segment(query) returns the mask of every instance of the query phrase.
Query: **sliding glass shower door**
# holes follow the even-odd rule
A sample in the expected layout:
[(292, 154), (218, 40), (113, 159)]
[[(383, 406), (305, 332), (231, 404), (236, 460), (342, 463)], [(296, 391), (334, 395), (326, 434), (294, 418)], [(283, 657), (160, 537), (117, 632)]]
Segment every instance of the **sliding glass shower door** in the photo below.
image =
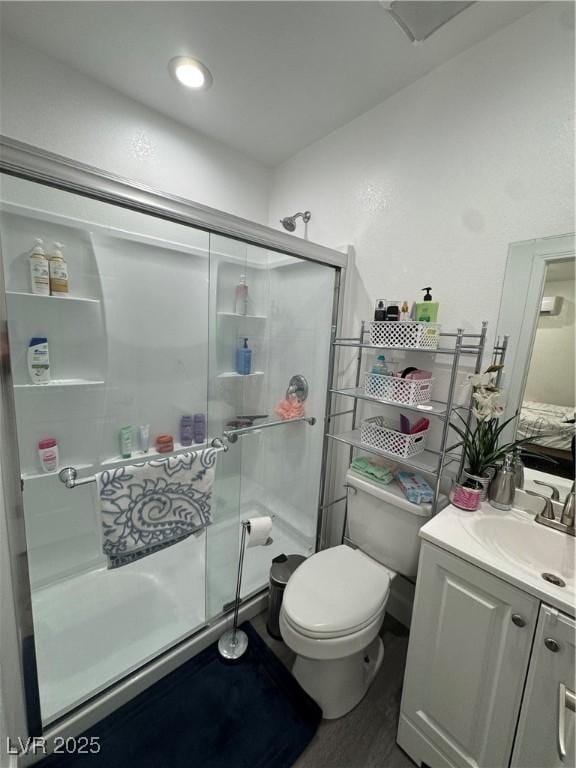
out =
[[(207, 624), (210, 619), (206, 604), (206, 528), (194, 534), (116, 568), (113, 557), (163, 541), (165, 505), (179, 505), (177, 461), (170, 469), (174, 476), (134, 474), (132, 482), (128, 476), (133, 464), (168, 456), (176, 458), (191, 449), (181, 445), (180, 422), (183, 415), (206, 420), (207, 408), (210, 254), (208, 233), (23, 180), (2, 177), (1, 241), (17, 433), (3, 450), (19, 451), (41, 712), (47, 724)], [(68, 297), (34, 293), (29, 256), (37, 238), (48, 255), (59, 242), (68, 265)], [(50, 366), (46, 384), (34, 384), (30, 369), (30, 344), (32, 339), (46, 339)], [(94, 480), (70, 489), (62, 483), (57, 470), (72, 466), (79, 480)], [(37, 448), (46, 440), (55, 441), (60, 459), (43, 463)], [(104, 478), (111, 493), (105, 517), (95, 477)], [(173, 441), (166, 454), (157, 452), (157, 437), (169, 434)], [(121, 431), (132, 444), (121, 442)], [(208, 436), (199, 439), (207, 446)]]
[(241, 597), (246, 598), (266, 586), (273, 557), (283, 554), (312, 554), (315, 546), (330, 342), (336, 278), (335, 269), (217, 235), (211, 235), (209, 416), (210, 434), (228, 436), (229, 449), (219, 460), (215, 522), (209, 531), (207, 545), (208, 610), (213, 616), (228, 606), (235, 593), (241, 520), (264, 516), (273, 516), (272, 542), (269, 546), (246, 549)]
[[(16, 452), (19, 462), (34, 631), (35, 663), (31, 645), (24, 663), (37, 669), (41, 716), (46, 726), (222, 617), (234, 596), (242, 518), (273, 516), (272, 544), (247, 550), (242, 597), (253, 595), (266, 586), (272, 559), (281, 554), (311, 554), (315, 543), (336, 269), (26, 180), (1, 175), (0, 240), (11, 375), (6, 381), (11, 393), (10, 414), (16, 422), (11, 444), (1, 450)], [(68, 296), (40, 292), (29, 258), (32, 249), (50, 254), (62, 249), (68, 266)], [(229, 447), (199, 467), (185, 464), (187, 455), (210, 447), (214, 439)], [(48, 348), (49, 366), (45, 383), (36, 383), (34, 346)], [(66, 485), (58, 473), (69, 466), (72, 480)], [(191, 429), (193, 446), (184, 444)], [(186, 524), (177, 518), (186, 509)]]

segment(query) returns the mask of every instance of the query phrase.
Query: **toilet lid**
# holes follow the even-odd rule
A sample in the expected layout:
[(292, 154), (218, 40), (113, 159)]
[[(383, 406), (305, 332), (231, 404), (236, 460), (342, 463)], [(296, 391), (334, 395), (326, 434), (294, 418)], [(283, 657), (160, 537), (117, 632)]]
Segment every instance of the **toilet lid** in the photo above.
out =
[(315, 637), (336, 637), (351, 633), (369, 624), (384, 608), (389, 593), (390, 579), (388, 571), (359, 550), (341, 545), (317, 553), (306, 560), (291, 577), (284, 593), (283, 608), (287, 621), (303, 633)]

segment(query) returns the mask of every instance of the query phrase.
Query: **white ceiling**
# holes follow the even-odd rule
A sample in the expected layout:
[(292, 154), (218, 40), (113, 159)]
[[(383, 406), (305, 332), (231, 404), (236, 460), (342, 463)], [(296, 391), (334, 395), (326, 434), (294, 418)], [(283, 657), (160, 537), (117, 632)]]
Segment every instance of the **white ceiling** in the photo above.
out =
[[(422, 44), (413, 46), (379, 2), (1, 2), (2, 31), (176, 120), (221, 141), (269, 165), (275, 165), (369, 109), (434, 68), (533, 9), (539, 2), (476, 2)], [(197, 57), (207, 65), (215, 78), (212, 89), (201, 93), (188, 91), (171, 80), (166, 65), (173, 56), (187, 54)]]

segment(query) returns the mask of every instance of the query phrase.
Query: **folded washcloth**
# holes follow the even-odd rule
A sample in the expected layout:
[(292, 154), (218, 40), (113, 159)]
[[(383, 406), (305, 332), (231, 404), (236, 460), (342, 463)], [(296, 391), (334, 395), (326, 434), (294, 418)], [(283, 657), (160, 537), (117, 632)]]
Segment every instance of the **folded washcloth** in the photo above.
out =
[(357, 456), (352, 462), (351, 467), (354, 471), (367, 477), (381, 484), (386, 485), (392, 482), (394, 478), (392, 472), (386, 467), (375, 462), (375, 461), (363, 456)]
[(396, 474), (396, 479), (408, 501), (415, 504), (431, 503), (434, 497), (434, 493), (432, 489), (425, 479), (420, 475), (411, 472), (401, 471)]
[(115, 568), (141, 558), (170, 545), (204, 529), (211, 521), (211, 495), (214, 478), (217, 453), (214, 448), (121, 467), (100, 473), (98, 479), (103, 537), (103, 553), (108, 556), (108, 568)]

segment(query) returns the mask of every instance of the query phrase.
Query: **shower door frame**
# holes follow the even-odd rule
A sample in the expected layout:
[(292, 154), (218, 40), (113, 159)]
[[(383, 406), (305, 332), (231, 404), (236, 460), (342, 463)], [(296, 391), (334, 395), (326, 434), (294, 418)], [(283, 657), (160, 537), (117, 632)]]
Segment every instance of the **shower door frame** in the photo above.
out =
[[(34, 653), (34, 634), (20, 467), (17, 446), (16, 416), (9, 356), (5, 356), (0, 365), (0, 441), (11, 448), (0, 456), (0, 491), (3, 495), (4, 513), (0, 510), (0, 560), (6, 557), (9, 562), (11, 584), (3, 584), (0, 593), (0, 603), (4, 612), (2, 623), (3, 652), (14, 672), (10, 690), (1, 691), (5, 701), (8, 693), (7, 733), (14, 738), (26, 738), (43, 735), (49, 743), (56, 737), (78, 735), (203, 649), (217, 638), (229, 622), (229, 612), (218, 617), (170, 649), (44, 728), (41, 718), (37, 671)], [(5, 174), (205, 231), (334, 268), (334, 295), (331, 333), (333, 338), (341, 323), (348, 254), (328, 248), (251, 221), (152, 188), (5, 136), (0, 135), (0, 173)], [(3, 266), (0, 259), (0, 337), (7, 339), (7, 315)], [(240, 616), (248, 619), (264, 607), (265, 591), (243, 604)], [(325, 351), (330, 363), (327, 382), (325, 419), (328, 413), (329, 395), (334, 373), (331, 349)], [(323, 526), (322, 486), (318, 503), (317, 532), (317, 547)], [(0, 561), (0, 566), (7, 572), (6, 564)], [(0, 745), (1, 757), (5, 745)]]

